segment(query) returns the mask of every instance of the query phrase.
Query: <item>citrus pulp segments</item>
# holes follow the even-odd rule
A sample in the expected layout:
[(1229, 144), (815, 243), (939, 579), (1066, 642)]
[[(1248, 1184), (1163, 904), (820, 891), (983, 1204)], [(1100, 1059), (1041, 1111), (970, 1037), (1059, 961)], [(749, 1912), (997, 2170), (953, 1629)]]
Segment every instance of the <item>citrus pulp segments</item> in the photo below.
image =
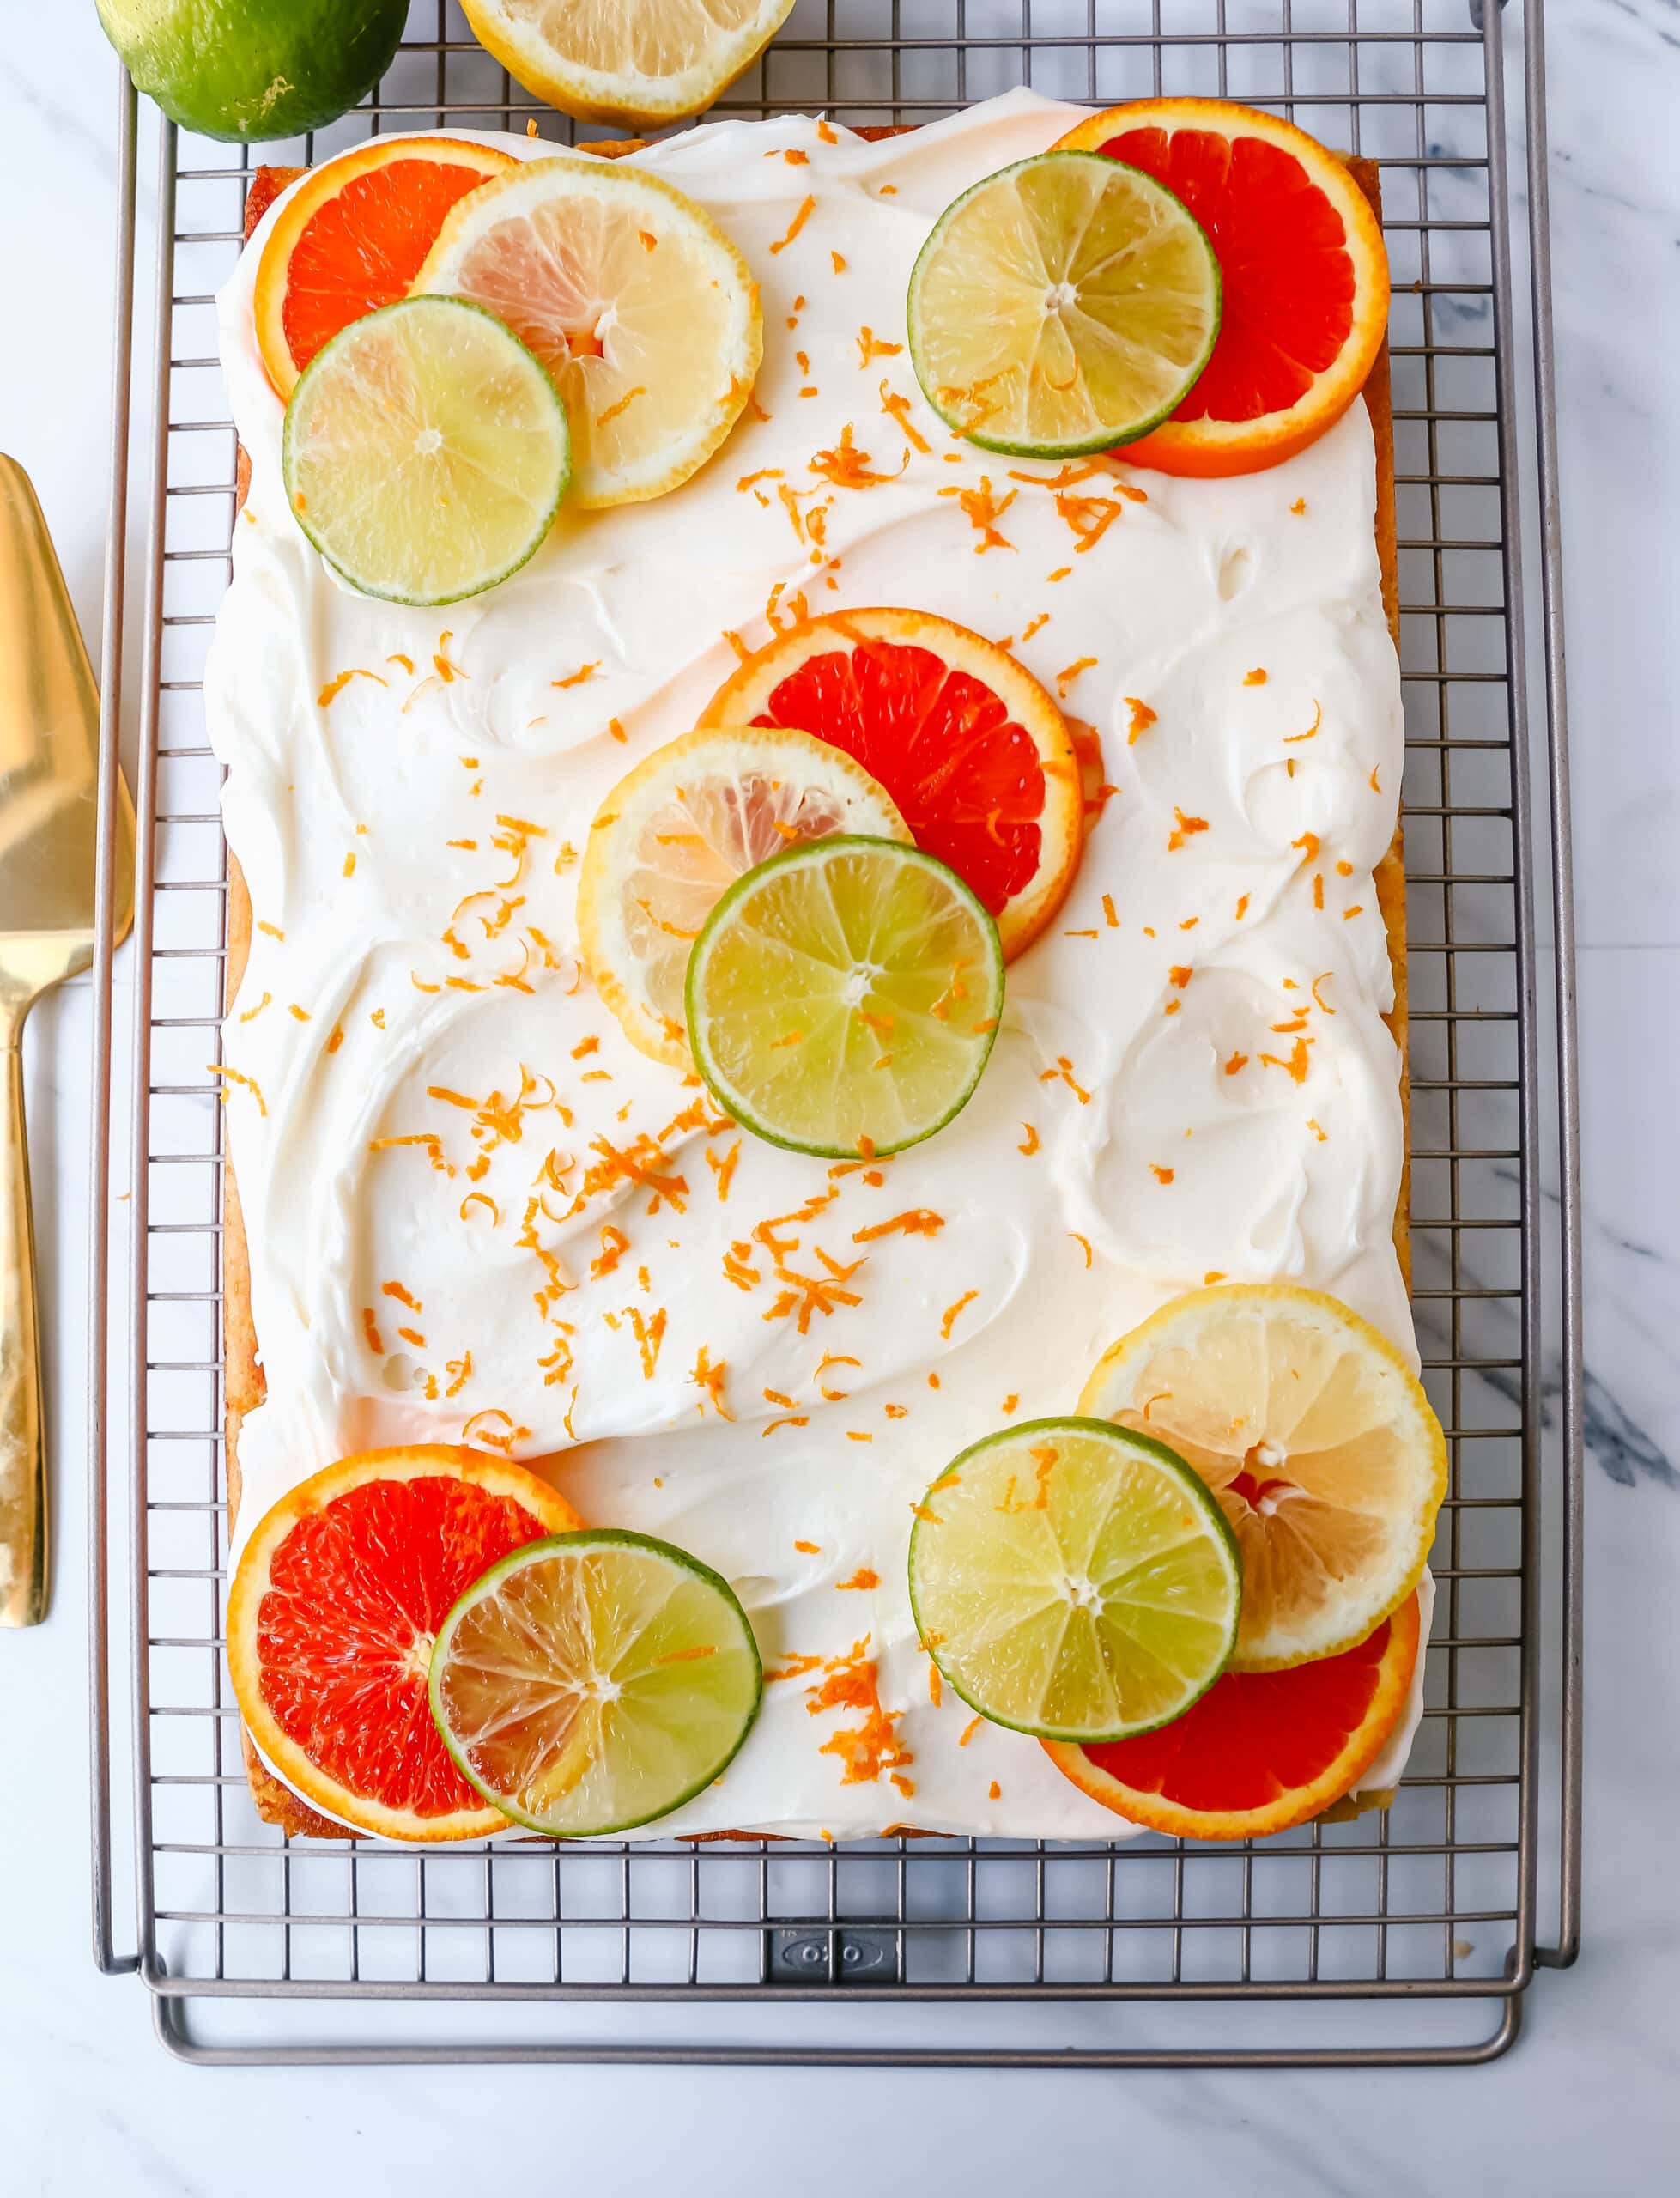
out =
[(288, 405), (282, 450), (287, 500), (303, 532), (333, 568), (365, 594), (409, 604), (446, 604), (496, 585), (528, 561), (548, 535), (569, 477), (567, 416), (549, 377), (526, 348), (492, 314), (452, 297), (410, 297), (351, 323), (324, 348), (300, 378)]
[(1334, 1297), (1293, 1284), (1225, 1285), (1176, 1298), (1110, 1349), (1089, 1378), (1079, 1407), (1168, 1441), (1207, 1482), (1229, 1519), (1243, 1552), (1246, 1600), (1234, 1667), (1247, 1670), (1279, 1669), (1355, 1648), (1405, 1600), (1422, 1578), (1447, 1478), (1446, 1439), (1421, 1385), (1389, 1341)]
[[(1006, 896), (980, 892), (997, 920), (1005, 960), (1014, 960), (1042, 931), (1060, 908), (1077, 867), (1083, 837), (1083, 802), (1078, 762), (1066, 722), (1051, 696), (1015, 659), (976, 633), (930, 612), (877, 605), (812, 618), (786, 630), (747, 659), (713, 695), (702, 715), (702, 724), (791, 723), (852, 753), (887, 788), (919, 843), (964, 876), (977, 847), (989, 862), (1005, 844), (1022, 847), (1021, 875), (1010, 877)], [(895, 676), (901, 662), (920, 686), (910, 696), (877, 695), (889, 667)], [(893, 657), (895, 652), (923, 651), (930, 663)]]
[(776, 856), (738, 880), (714, 908), (689, 958), (685, 1002), (689, 1042), (696, 1066), (722, 1108), (764, 1140), (822, 1157), (884, 1157), (932, 1135), (961, 1112), (978, 1084), (994, 1041), (1004, 1001), (1004, 965), (995, 924), (971, 890), (945, 865), (910, 844), (840, 835)]
[(1025, 1424), (985, 1438), (958, 1456), (917, 1506), (909, 1558), (911, 1601), (923, 1643), (953, 1689), (990, 1721), (1043, 1738), (1075, 1741), (1119, 1739), (1152, 1730), (1181, 1715), (1221, 1674), (1235, 1641), (1242, 1590), (1241, 1560), (1228, 1525), (1196, 1475), (1164, 1444), (1095, 1420), (1071, 1417)]
[(584, 1530), (525, 1545), (469, 1587), (440, 1627), (432, 1657), (429, 1696), (434, 1721), (456, 1764), (483, 1796), (516, 1821), (551, 1837), (574, 1837), (622, 1832), (670, 1812), (717, 1779), (741, 1746), (756, 1715), (762, 1689), (761, 1666), (749, 1622), (726, 1581), (685, 1551), (640, 1533)]
[(462, 0), (468, 21), (482, 44), (525, 88), (579, 119), (658, 125), (699, 112), (746, 70), (786, 18), (793, 0)]
[[(581, 1523), (569, 1504), (534, 1473), (471, 1449), (417, 1445), (359, 1454), (327, 1466), (290, 1490), (260, 1521), (241, 1553), (227, 1600), (227, 1663), (242, 1717), (259, 1752), (277, 1773), (321, 1811), (379, 1837), (426, 1843), (480, 1837), (507, 1828), (502, 1812), (467, 1801), (430, 1815), (354, 1788), (329, 1770), (299, 1736), (295, 1727), (318, 1715), (328, 1737), (377, 1751), (385, 1741), (412, 1768), (414, 1737), (428, 1751), (435, 1741), (425, 1710), (429, 1636), (462, 1583), (455, 1581), (438, 1609), (415, 1612), (407, 1606), (423, 1582), (424, 1558), (405, 1567), (397, 1551), (367, 1551), (354, 1512), (373, 1484), (388, 1485), (391, 1509), (401, 1513), (403, 1487), (416, 1481), (453, 1483), (472, 1496), (451, 1495), (464, 1527), (475, 1524), (473, 1495), (518, 1506), (527, 1515), (528, 1539), (576, 1529)], [(314, 1546), (324, 1530), (334, 1535), (336, 1565), (323, 1563)], [(305, 1536), (293, 1549), (300, 1577), (291, 1578), (287, 1545), (301, 1527)], [(300, 1642), (331, 1675), (318, 1690), (309, 1655), (299, 1655)], [(440, 1568), (448, 1565), (449, 1551), (429, 1552)], [(352, 1690), (344, 1704), (335, 1703), (333, 1688)]]
[(703, 209), (668, 185), (625, 162), (577, 158), (527, 162), (462, 201), (447, 219), (415, 283), (415, 291), (468, 297), (505, 320), (552, 373), (566, 404), (573, 437), (573, 502), (589, 508), (644, 501), (677, 488), (719, 447), (746, 404), (762, 355), (762, 325), (757, 287), (741, 253)]
[[(1295, 125), (1270, 114), (1227, 100), (1169, 98), (1131, 103), (1089, 117), (1058, 142), (1058, 149), (1096, 151), (1119, 140), (1117, 158), (1145, 169), (1177, 190), (1212, 234), (1224, 276), (1224, 318), (1209, 369), (1180, 413), (1128, 450), (1130, 462), (1170, 473), (1216, 477), (1269, 468), (1308, 446), (1338, 420), (1362, 390), (1386, 337), (1391, 282), (1380, 218), (1345, 162)], [(1230, 418), (1205, 416), (1210, 395), (1223, 404), (1258, 361), (1269, 375), (1302, 338), (1327, 301), (1338, 313), (1345, 302), (1345, 330), (1301, 366), (1301, 393), (1283, 406)], [(1226, 182), (1238, 181), (1269, 203), (1246, 233), (1237, 209), (1221, 209)], [(1233, 149), (1222, 159), (1175, 161), (1170, 141), (1180, 131), (1196, 132), (1198, 155), (1222, 139)], [(1197, 168), (1211, 181), (1198, 186)]]
[(1046, 1740), (1046, 1753), (1082, 1791), (1133, 1824), (1176, 1837), (1230, 1841), (1270, 1836), (1309, 1821), (1350, 1793), (1379, 1757), (1407, 1709), (1421, 1637), (1416, 1591), (1362, 1644), (1340, 1655), (1277, 1673), (1227, 1672), (1181, 1718), (1143, 1740), (1089, 1748)]
[(585, 851), (579, 891), (578, 925), (583, 956), (597, 990), (637, 1049), (674, 1067), (690, 1066), (684, 1019), (685, 978), (691, 946), (723, 892), (745, 872), (791, 845), (840, 832), (909, 842), (911, 834), (886, 792), (845, 751), (796, 730), (746, 727), (702, 728), (655, 751), (610, 792), (594, 821)]
[(1014, 164), (973, 186), (940, 216), (913, 270), (907, 312), (913, 364), (925, 396), (947, 424), (981, 447), (1020, 456), (1072, 457), (1131, 442), (1168, 416), (1188, 392), (1212, 351), (1220, 321), (1220, 271), (1206, 234), (1185, 206), (1155, 179), (1095, 155), (1056, 150)]
[[(270, 379), (282, 398), (289, 396), (302, 368), (337, 328), (406, 294), (447, 210), (465, 192), (516, 164), (512, 155), (440, 135), (420, 139), (378, 137), (307, 173), (297, 183), (276, 216), (264, 247), (254, 286), (253, 311), (258, 340)], [(304, 319), (322, 331), (319, 340), (298, 355), (298, 324)]]

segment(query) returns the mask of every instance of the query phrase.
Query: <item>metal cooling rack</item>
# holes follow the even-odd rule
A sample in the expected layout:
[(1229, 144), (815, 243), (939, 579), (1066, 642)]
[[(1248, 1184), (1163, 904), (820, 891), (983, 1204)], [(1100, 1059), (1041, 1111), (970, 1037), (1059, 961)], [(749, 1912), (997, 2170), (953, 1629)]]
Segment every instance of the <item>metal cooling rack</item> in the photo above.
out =
[[(817, 109), (853, 124), (924, 120), (1017, 82), (1098, 104), (1152, 92), (1222, 94), (1273, 107), (1380, 164), (1391, 261), (1410, 889), (1415, 1308), (1429, 1391), (1451, 1438), (1424, 1727), (1392, 1810), (1250, 1847), (931, 1841), (412, 1849), (281, 1839), (249, 1803), (220, 1636), (227, 1536), (220, 1451), (221, 1114), (211, 1074), (223, 1001), (226, 857), (199, 692), (203, 650), (229, 568), (235, 446), (215, 356), (212, 296), (239, 252), (250, 158), (157, 126), (155, 202), (139, 149), (157, 118), (123, 85), (113, 471), (104, 639), (104, 807), (112, 810), (126, 635), (137, 639), (139, 871), (134, 945), (115, 977), (131, 995), (131, 1036), (113, 1034), (108, 839), (94, 999), (100, 1108), (93, 1151), (91, 1633), (96, 1957), (107, 1972), (139, 1972), (170, 2047), (201, 2061), (528, 2059), (1191, 2066), (1479, 2061), (1511, 2045), (1534, 1970), (1574, 1959), (1580, 1891), (1580, 1291), (1568, 817), (1550, 320), (1541, 0), (1527, 0), (1519, 32), (1477, 1), (1329, 0), (798, 0), (784, 32), (716, 111), (755, 115)], [(369, 106), (271, 160), (309, 161), (379, 129), (451, 124), (575, 134), (485, 57), (452, 5), (415, 0), (404, 47)], [(132, 1788), (136, 1909), (114, 1917), (112, 1795)], [(145, 230), (155, 234), (149, 361), (135, 376), (136, 286)], [(1542, 1835), (1559, 1871), (1556, 1936), (1541, 1943)], [(1526, 158), (1526, 238), (1513, 229), (1507, 155)], [(1553, 930), (1544, 1027), (1536, 903), (1544, 895)], [(1543, 1267), (1561, 1348), (1542, 1384)], [(1561, 1201), (1541, 1189), (1542, 1132), (1556, 1136)], [(1514, 457), (1531, 437), (1540, 495), (1525, 503)], [(109, 1705), (114, 1692), (131, 1711), (113, 1764)]]

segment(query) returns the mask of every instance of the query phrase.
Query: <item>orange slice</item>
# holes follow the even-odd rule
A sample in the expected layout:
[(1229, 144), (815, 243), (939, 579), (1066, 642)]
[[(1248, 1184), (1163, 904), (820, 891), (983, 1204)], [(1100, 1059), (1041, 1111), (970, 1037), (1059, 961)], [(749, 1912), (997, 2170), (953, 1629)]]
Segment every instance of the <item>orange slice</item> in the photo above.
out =
[(275, 222), (258, 264), (254, 298), (255, 325), (264, 361), (276, 392), (288, 398), (302, 371), (331, 337), (350, 322), (406, 295), (447, 215), (460, 199), (487, 179), (519, 164), (505, 152), (450, 137), (379, 138), (324, 164), (304, 178)]
[(684, 988), (691, 949), (710, 913), (737, 878), (792, 845), (845, 832), (909, 842), (911, 832), (886, 791), (844, 750), (798, 731), (722, 726), (701, 729), (655, 751), (610, 792), (591, 829), (580, 877), (578, 918), (583, 957), (600, 993), (640, 1052), (677, 1067), (691, 1066), (684, 1023)]
[(1419, 1608), (1416, 1593), (1364, 1641), (1336, 1656), (1277, 1673), (1226, 1672), (1180, 1719), (1150, 1734), (1117, 1742), (1087, 1745), (1042, 1742), (1062, 1771), (1087, 1794), (1135, 1824), (1177, 1837), (1226, 1841), (1262, 1837), (1306, 1823), (1350, 1791), (1376, 1758), (1405, 1711), (1419, 1647)]
[(227, 1655), (240, 1710), (255, 1744), (276, 1771), (320, 1809), (373, 1835), (421, 1843), (480, 1837), (508, 1827), (457, 1769), (433, 1722), (428, 1706), (429, 1662), (434, 1635), (460, 1594), (489, 1567), (526, 1542), (581, 1527), (573, 1509), (532, 1472), (463, 1448), (415, 1446), (359, 1454), (321, 1470), (291, 1491), (265, 1515), (242, 1552), (228, 1600)]
[(1222, 279), (1222, 319), (1211, 357), (1187, 397), (1164, 424), (1125, 448), (1127, 462), (1179, 475), (1221, 476), (1269, 468), (1306, 447), (1337, 422), (1361, 391), (1386, 336), (1389, 295), (1387, 259), (1379, 220), (1344, 161), (1296, 127), (1271, 115), (1228, 101), (1185, 98), (1133, 102), (1090, 117), (1059, 141), (1058, 149), (1097, 151), (1143, 170), (1181, 198), (1211, 238)]
[(708, 703), (702, 723), (797, 726), (850, 753), (889, 793), (919, 846), (954, 868), (996, 920), (1006, 960), (1019, 955), (1055, 914), (1076, 872), (1083, 835), (1080, 774), (1069, 728), (1049, 695), (1016, 660), (981, 636), (928, 611), (870, 607), (810, 619), (786, 631), (745, 662)]

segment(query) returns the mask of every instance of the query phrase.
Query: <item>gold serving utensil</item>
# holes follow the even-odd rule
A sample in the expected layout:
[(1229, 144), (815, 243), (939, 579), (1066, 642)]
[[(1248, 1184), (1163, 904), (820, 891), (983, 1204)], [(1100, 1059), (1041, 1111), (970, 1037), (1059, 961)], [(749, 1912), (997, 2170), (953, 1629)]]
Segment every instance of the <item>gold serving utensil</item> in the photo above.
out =
[[(99, 694), (46, 525), (27, 472), (15, 460), (0, 453), (0, 1625), (32, 1625), (45, 1618), (47, 1601), (47, 1492), (39, 1346), (21, 1045), (27, 1012), (43, 991), (90, 966), (94, 953), (99, 730)], [(132, 919), (135, 823), (132, 805), (119, 773), (113, 828), (113, 944), (125, 935)]]

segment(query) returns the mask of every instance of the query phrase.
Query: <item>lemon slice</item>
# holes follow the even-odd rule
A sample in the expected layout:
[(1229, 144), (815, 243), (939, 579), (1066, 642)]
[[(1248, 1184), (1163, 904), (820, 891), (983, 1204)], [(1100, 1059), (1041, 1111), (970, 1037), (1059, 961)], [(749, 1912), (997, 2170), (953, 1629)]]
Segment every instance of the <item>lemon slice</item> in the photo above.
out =
[(412, 604), (443, 604), (492, 587), (526, 562), (545, 538), (567, 484), (570, 457), (567, 420), (550, 379), (526, 347), (493, 316), (458, 300), (407, 298), (351, 323), (322, 349), (300, 378), (286, 410), (282, 463), (288, 500), (301, 530), (338, 573), (367, 594)]
[(911, 834), (887, 792), (843, 750), (791, 729), (725, 726), (695, 732), (655, 751), (609, 792), (590, 832), (579, 883), (578, 920), (584, 958), (599, 993), (639, 1050), (672, 1066), (689, 1066), (684, 1016), (684, 987), (690, 951), (708, 915), (728, 887), (748, 871), (792, 845), (843, 832), (910, 842)]
[(727, 1582), (685, 1551), (631, 1532), (584, 1530), (527, 1543), (477, 1579), (444, 1618), (430, 1657), (429, 1700), (434, 1721), (453, 1761), (479, 1793), (513, 1820), (552, 1837), (576, 1837), (622, 1831), (671, 1812), (716, 1779), (742, 1746), (757, 1713), (762, 1686), (760, 1659), (749, 1620)]
[(1115, 1740), (1152, 1730), (1181, 1715), (1220, 1675), (1233, 1652), (1243, 1596), (1239, 1549), (1216, 1505), (1194, 1472), (1164, 1444), (1098, 1421), (1071, 1418), (1030, 1423), (986, 1437), (957, 1457), (918, 1505), (909, 1554), (911, 1600), (921, 1637), (943, 1676), (963, 1698), (990, 1720), (1054, 1741)]
[(767, 1141), (826, 1157), (885, 1155), (925, 1138), (951, 1120), (971, 1097), (991, 1051), (1004, 999), (1004, 967), (997, 926), (981, 902), (952, 870), (914, 847), (878, 838), (840, 835), (791, 849), (746, 873), (718, 902), (689, 957), (686, 992), (687, 1026), (694, 1063), (725, 1111)]
[(1113, 447), (1143, 436), (1181, 403), (1210, 356), (1220, 324), (1221, 275), (1206, 234), (1178, 197), (1144, 173), (1095, 153), (1050, 152), (1006, 167), (973, 186), (942, 214), (912, 270), (907, 327), (914, 368), (926, 397), (947, 423), (980, 446), (1015, 455), (1060, 457)]
[(758, 289), (741, 254), (701, 208), (666, 184), (622, 162), (578, 158), (528, 162), (463, 198), (446, 221), (413, 285), (415, 293), (443, 293), (471, 300), (502, 319), (550, 369), (563, 397), (573, 437), (573, 501), (591, 508), (647, 500), (680, 485), (719, 447), (746, 404), (762, 352)]
[(658, 124), (696, 113), (743, 73), (788, 15), (793, 0), (462, 0), (469, 22), (483, 45), (525, 87), (567, 113), (584, 119)]
[(1245, 1669), (1276, 1669), (1341, 1653), (1363, 1641), (1410, 1594), (1422, 1574), (1448, 1475), (1444, 1434), (1421, 1386), (1389, 1341), (1332, 1296), (1291, 1285), (1234, 1285), (1192, 1293), (1172, 1302), (1109, 1350), (1087, 1381), (1079, 1408), (1161, 1438), (1185, 1457), (1216, 1495), (1242, 1548), (1246, 1597), (1235, 1663)]

